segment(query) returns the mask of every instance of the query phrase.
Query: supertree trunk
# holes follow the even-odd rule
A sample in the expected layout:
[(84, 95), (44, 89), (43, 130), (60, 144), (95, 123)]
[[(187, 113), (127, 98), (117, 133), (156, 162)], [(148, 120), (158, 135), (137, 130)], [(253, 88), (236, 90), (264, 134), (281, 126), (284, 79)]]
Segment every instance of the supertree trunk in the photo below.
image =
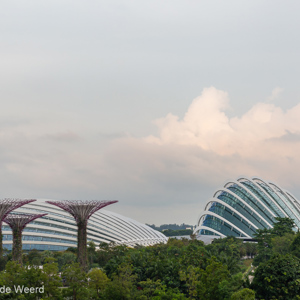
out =
[(19, 228), (15, 228), (13, 231), (13, 240), (12, 255), (12, 259), (18, 263), (22, 265), (22, 230)]
[(80, 222), (77, 224), (78, 228), (78, 232), (77, 239), (78, 244), (77, 253), (78, 261), (83, 271), (84, 270), (86, 273), (88, 270), (88, 260), (87, 241), (87, 220), (83, 220), (85, 221)]

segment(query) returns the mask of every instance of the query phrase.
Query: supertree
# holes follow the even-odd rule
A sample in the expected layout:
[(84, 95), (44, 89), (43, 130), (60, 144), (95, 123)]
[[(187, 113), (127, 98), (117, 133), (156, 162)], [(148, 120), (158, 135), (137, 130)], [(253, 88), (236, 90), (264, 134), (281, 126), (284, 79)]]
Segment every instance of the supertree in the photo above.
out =
[(77, 239), (77, 249), (78, 261), (81, 267), (85, 271), (87, 271), (88, 265), (87, 240), (87, 227), (88, 219), (97, 211), (104, 207), (119, 201), (115, 200), (111, 201), (101, 200), (103, 201), (95, 200), (84, 200), (86, 201), (78, 200), (66, 200), (62, 201), (45, 201), (48, 203), (57, 206), (71, 214), (74, 218), (76, 222), (78, 228)]
[(2, 222), (5, 217), (12, 211), (26, 204), (27, 204), (37, 200), (33, 199), (14, 199), (7, 198), (3, 199), (0, 199), (0, 259), (3, 255), (3, 251), (2, 232)]
[(12, 256), (13, 260), (21, 264), (22, 264), (22, 232), (28, 223), (29, 223), (34, 220), (48, 214), (8, 214), (3, 221), (8, 224), (11, 228), (12, 229), (13, 237)]

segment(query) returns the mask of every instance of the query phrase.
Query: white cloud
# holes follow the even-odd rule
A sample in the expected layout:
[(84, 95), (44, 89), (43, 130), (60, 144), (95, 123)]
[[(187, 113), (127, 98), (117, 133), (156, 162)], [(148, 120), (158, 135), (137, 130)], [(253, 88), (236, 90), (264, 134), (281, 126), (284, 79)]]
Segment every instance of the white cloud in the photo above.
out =
[[(103, 131), (92, 127), (88, 122), (82, 128), (79, 116), (62, 114), (42, 116), (29, 119), (22, 119), (22, 122), (2, 123), (0, 133), (0, 179), (2, 183), (2, 195), (8, 197), (32, 197), (66, 199), (120, 199), (119, 204), (110, 209), (148, 223), (179, 222), (187, 222), (194, 223), (207, 198), (211, 197), (215, 189), (230, 179), (234, 179), (241, 175), (248, 176), (258, 176), (266, 180), (273, 181), (297, 194), (297, 188), (300, 184), (300, 178), (297, 172), (300, 168), (300, 103), (286, 111), (272, 103), (258, 103), (241, 116), (230, 117), (225, 113), (229, 106), (229, 98), (226, 92), (211, 87), (204, 90), (202, 94), (192, 102), (182, 119), (170, 113), (166, 117), (155, 121), (159, 131), (158, 136), (149, 136), (141, 139), (122, 134), (108, 135), (110, 138), (103, 138)], [(160, 211), (158, 215), (148, 214), (156, 210)], [(190, 220), (185, 218), (190, 215)]]
[[(295, 134), (300, 133), (300, 104), (285, 112), (279, 107), (269, 103), (256, 103), (250, 110), (240, 117), (233, 117), (229, 118), (224, 112), (228, 106), (228, 94), (211, 87), (204, 90), (201, 96), (195, 99), (188, 109), (182, 121), (176, 116), (169, 114), (164, 118), (160, 119), (155, 122), (159, 130), (159, 137), (151, 136), (144, 139), (149, 143), (155, 143), (159, 145), (168, 144), (186, 145), (195, 146), (207, 151), (211, 151), (220, 156), (237, 154), (242, 157), (260, 157), (263, 155), (262, 151), (266, 146), (265, 144), (268, 140), (285, 136), (289, 132)], [(275, 147), (273, 144), (270, 148)], [(282, 143), (281, 147), (285, 147)]]
[(193, 101), (185, 115), (182, 121), (179, 121), (177, 116), (175, 116), (170, 113), (164, 118), (155, 121), (160, 131), (160, 137), (158, 138), (151, 136), (145, 139), (146, 141), (161, 144), (166, 144), (174, 143), (182, 145), (196, 145), (208, 151), (211, 147), (211, 143), (215, 135), (224, 136), (228, 135), (232, 130), (229, 125), (228, 118), (223, 111), (228, 105), (228, 99), (227, 94), (212, 87), (204, 90), (201, 96)]
[(279, 95), (283, 92), (283, 88), (277, 87), (273, 89), (271, 94), (268, 98), (268, 102), (269, 100), (270, 102), (274, 100), (279, 97)]

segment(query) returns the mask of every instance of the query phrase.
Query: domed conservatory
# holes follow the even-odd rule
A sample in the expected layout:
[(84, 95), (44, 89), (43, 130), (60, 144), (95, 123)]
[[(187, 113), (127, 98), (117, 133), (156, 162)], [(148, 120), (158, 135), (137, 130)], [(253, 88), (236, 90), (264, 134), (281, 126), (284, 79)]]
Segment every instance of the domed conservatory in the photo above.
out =
[[(56, 251), (61, 250), (65, 250), (70, 247), (77, 247), (77, 233), (78, 229), (74, 218), (67, 212), (55, 206), (50, 204), (45, 200), (40, 199), (25, 205), (14, 210), (11, 214), (25, 214), (32, 213), (45, 215), (29, 223), (24, 230), (22, 237), (23, 250), (31, 250), (31, 249)], [(132, 247), (138, 245), (147, 246), (167, 242), (167, 237), (161, 233), (135, 220), (107, 210), (102, 209), (92, 215), (88, 221), (87, 232), (87, 241), (93, 241), (97, 246), (102, 242), (108, 243), (113, 242), (117, 245), (123, 244)], [(2, 223), (3, 247), (9, 250), (12, 250), (12, 233), (11, 229), (6, 223)]]
[(297, 230), (300, 226), (300, 203), (291, 193), (270, 182), (266, 182), (256, 177), (251, 179), (244, 178), (240, 178), (235, 181), (231, 181), (225, 184), (224, 187), (216, 191), (211, 199), (207, 201), (204, 211), (201, 214), (194, 232), (199, 235), (211, 235), (223, 237), (230, 236), (249, 238), (253, 237), (257, 229), (272, 228), (276, 217), (287, 217), (293, 219)]

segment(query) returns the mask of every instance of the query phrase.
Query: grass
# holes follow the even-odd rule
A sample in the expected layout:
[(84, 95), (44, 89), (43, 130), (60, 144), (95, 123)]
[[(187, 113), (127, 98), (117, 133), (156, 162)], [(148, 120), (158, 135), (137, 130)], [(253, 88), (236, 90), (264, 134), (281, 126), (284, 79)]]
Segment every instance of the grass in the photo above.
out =
[(243, 263), (248, 269), (250, 267), (253, 261), (253, 259), (245, 259), (244, 261), (243, 259)]

